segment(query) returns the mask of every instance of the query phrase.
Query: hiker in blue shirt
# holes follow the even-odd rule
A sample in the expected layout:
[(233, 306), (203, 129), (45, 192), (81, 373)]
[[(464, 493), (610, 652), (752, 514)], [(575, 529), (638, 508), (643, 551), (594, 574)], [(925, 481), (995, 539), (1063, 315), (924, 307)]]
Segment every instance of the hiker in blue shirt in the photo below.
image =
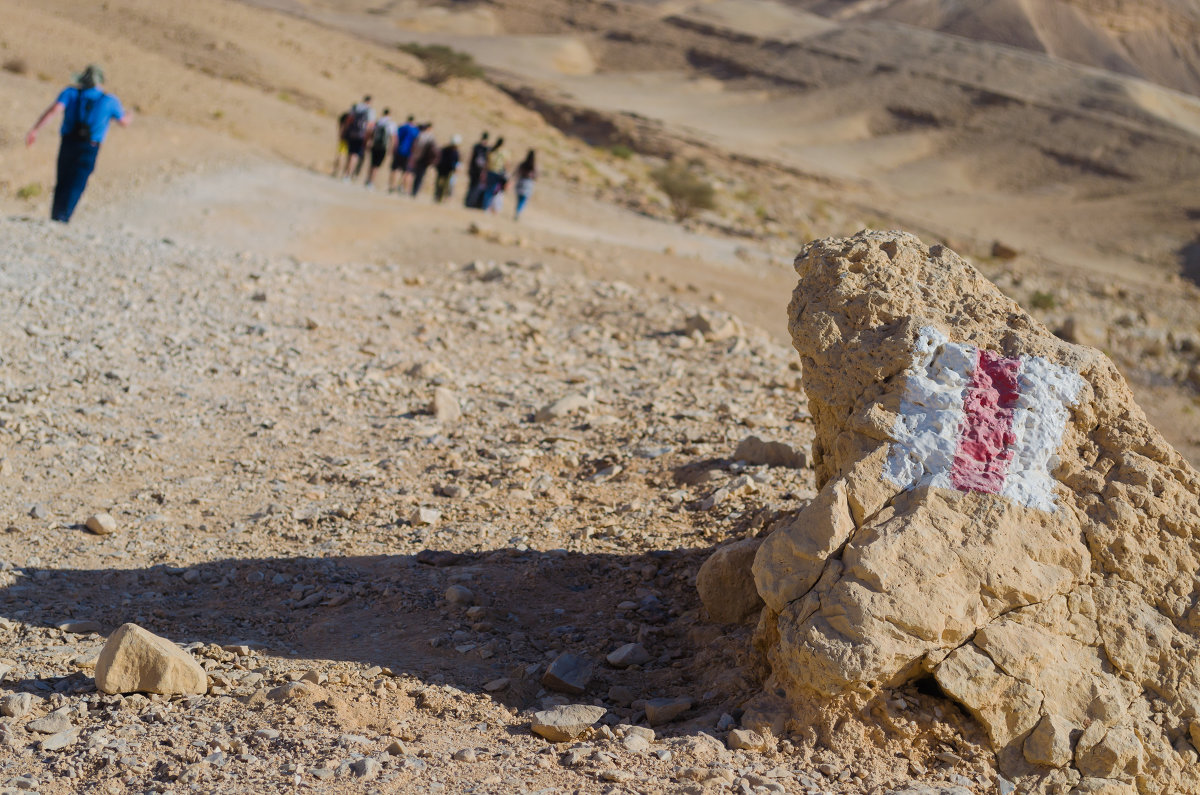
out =
[(409, 162), (414, 144), (419, 134), (419, 130), (412, 115), (408, 115), (405, 125), (399, 127), (396, 132), (394, 151), (389, 182), (389, 191), (396, 191), (405, 192), (407, 188), (407, 181), (410, 164)]
[(64, 223), (69, 221), (93, 171), (100, 146), (106, 135), (111, 120), (124, 127), (129, 126), (130, 118), (115, 95), (104, 93), (100, 87), (104, 81), (104, 74), (100, 66), (90, 65), (76, 77), (76, 85), (64, 89), (50, 106), (46, 109), (26, 135), (26, 146), (32, 146), (41, 127), (58, 112), (64, 112), (57, 166), (57, 178), (51, 212), (51, 219)]

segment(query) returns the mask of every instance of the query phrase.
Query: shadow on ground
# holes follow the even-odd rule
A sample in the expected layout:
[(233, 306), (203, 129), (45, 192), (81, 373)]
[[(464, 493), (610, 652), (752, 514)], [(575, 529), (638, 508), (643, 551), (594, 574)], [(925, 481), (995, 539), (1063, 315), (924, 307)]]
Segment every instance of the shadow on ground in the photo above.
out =
[[(0, 615), (47, 626), (78, 619), (97, 620), (106, 634), (128, 620), (175, 641), (250, 645), (273, 655), (301, 660), (347, 661), (380, 666), (476, 691), (490, 681), (548, 661), (560, 650), (591, 656), (599, 665), (590, 692), (604, 695), (613, 684), (631, 685), (639, 696), (651, 697), (679, 693), (699, 695), (723, 677), (732, 688), (746, 683), (728, 668), (745, 653), (745, 628), (718, 627), (703, 621), (693, 583), (695, 572), (710, 550), (659, 551), (630, 555), (525, 552), (507, 549), (477, 554), (457, 554), (427, 550), (412, 556), (228, 559), (183, 569), (160, 565), (142, 569), (56, 570), (30, 571), (15, 584), (0, 590)], [(635, 675), (603, 665), (603, 657), (619, 645), (641, 641), (656, 659)], [(510, 706), (527, 707), (540, 687), (535, 676), (524, 688), (515, 687), (499, 697)], [(452, 604), (446, 591), (457, 584), (471, 591), (471, 604)], [(714, 710), (724, 698), (715, 691), (696, 711)]]

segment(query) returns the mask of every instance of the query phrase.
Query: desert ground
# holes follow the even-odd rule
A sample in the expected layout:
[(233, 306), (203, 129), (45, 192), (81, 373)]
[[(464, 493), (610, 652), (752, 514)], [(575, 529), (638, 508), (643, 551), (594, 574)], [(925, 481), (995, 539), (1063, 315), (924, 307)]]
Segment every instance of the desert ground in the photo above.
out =
[[(1194, 8), (1150, 5), (1193, 50), (1172, 60), (1150, 45), (1161, 17), (1069, 6), (1091, 47), (1067, 49), (1059, 18), (1042, 9), (1016, 39), (982, 41), (971, 15), (941, 18), (911, 3), (887, 13), (836, 13), (818, 2), (370, 3), (348, 0), (0, 2), (0, 306), (0, 671), (0, 788), (49, 792), (897, 792), (1006, 792), (977, 724), (951, 701), (916, 685), (882, 691), (853, 712), (813, 703), (804, 725), (744, 749), (728, 739), (754, 705), (764, 674), (746, 625), (711, 622), (695, 593), (696, 572), (715, 546), (760, 534), (816, 495), (814, 469), (740, 461), (737, 445), (752, 434), (806, 452), (813, 430), (786, 319), (795, 255), (807, 241), (870, 227), (905, 229), (955, 249), (1062, 338), (1099, 348), (1116, 362), (1154, 424), (1194, 465), (1200, 462), (1200, 102), (1195, 95)], [(527, 215), (491, 214), (432, 203), (331, 179), (337, 114), (365, 92), (395, 112), (433, 120), (439, 136), (505, 135), (513, 159), (535, 147), (542, 171)], [(58, 137), (51, 128), (28, 150), (24, 131), (87, 61), (103, 63), (134, 124), (111, 133), (76, 218), (66, 228), (46, 220)], [(182, 645), (209, 674), (203, 696), (107, 695), (95, 689), (95, 659), (107, 633), (129, 621)], [(649, 173), (671, 155), (689, 160), (715, 183), (718, 207), (678, 224)], [(486, 76), (426, 85), (421, 61), (394, 46), (407, 41), (446, 43), (474, 55)], [(562, 745), (530, 733), (532, 713), (570, 702), (603, 707), (597, 727)], [(563, 654), (592, 662), (582, 694), (544, 678)], [(96, 535), (85, 524), (96, 513), (112, 515), (116, 531)]]

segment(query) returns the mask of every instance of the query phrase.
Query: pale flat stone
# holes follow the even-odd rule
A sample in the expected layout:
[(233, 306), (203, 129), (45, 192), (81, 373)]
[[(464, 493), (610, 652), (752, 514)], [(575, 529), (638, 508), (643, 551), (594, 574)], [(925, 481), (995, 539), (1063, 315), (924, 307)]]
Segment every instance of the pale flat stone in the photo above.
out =
[(101, 512), (92, 515), (88, 517), (85, 523), (88, 530), (95, 534), (102, 535), (106, 535), (115, 532), (118, 528), (116, 521), (109, 513)]
[(207, 675), (191, 655), (183, 651), (173, 642), (155, 635), (136, 625), (128, 623), (121, 626), (110, 635), (96, 663), (95, 677), (97, 689), (107, 693), (123, 693), (146, 692), (168, 695), (189, 694), (204, 694), (207, 690)]
[(564, 742), (576, 739), (605, 715), (606, 710), (599, 706), (574, 704), (561, 706), (537, 712), (532, 716), (531, 731), (553, 742)]
[(29, 722), (25, 727), (27, 731), (43, 734), (55, 734), (66, 731), (74, 726), (70, 716), (73, 711), (72, 707), (65, 707), (54, 711), (43, 717)]
[(648, 700), (645, 706), (646, 717), (651, 726), (659, 726), (670, 722), (693, 706), (693, 701), (685, 696), (676, 698), (660, 698)]
[(535, 421), (540, 423), (562, 418), (579, 411), (590, 406), (592, 402), (588, 397), (577, 393), (571, 393), (539, 409), (535, 415)]
[(625, 668), (635, 665), (642, 665), (649, 662), (652, 658), (645, 648), (639, 643), (629, 643), (621, 646), (609, 653), (606, 657), (607, 662), (611, 665), (618, 668)]
[(760, 751), (766, 748), (766, 742), (763, 736), (757, 732), (746, 729), (734, 729), (729, 732), (727, 739), (727, 745), (732, 750), (741, 750)]
[(79, 740), (80, 728), (70, 728), (44, 738), (39, 744), (41, 751), (54, 751), (69, 747), (73, 745)]
[(802, 469), (807, 466), (807, 454), (784, 442), (764, 441), (754, 434), (742, 440), (736, 447), (733, 458), (754, 465), (767, 465)]
[(0, 698), (0, 714), (9, 717), (18, 718), (23, 717), (29, 713), (33, 708), (35, 697), (29, 693), (10, 693)]
[(444, 424), (450, 424), (459, 421), (463, 415), (457, 395), (451, 390), (445, 387), (437, 387), (434, 391), (434, 395), (430, 405), (430, 411), (438, 421)]

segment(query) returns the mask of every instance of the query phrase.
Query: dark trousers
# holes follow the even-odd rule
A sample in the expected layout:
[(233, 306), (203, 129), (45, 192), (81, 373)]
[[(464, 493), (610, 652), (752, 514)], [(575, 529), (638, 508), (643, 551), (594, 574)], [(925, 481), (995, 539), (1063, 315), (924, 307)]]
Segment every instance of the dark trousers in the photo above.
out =
[(424, 177), (428, 169), (428, 166), (418, 166), (413, 169), (413, 179), (411, 191), (412, 196), (417, 196), (423, 183)]
[(454, 176), (452, 173), (448, 174), (444, 174), (438, 173), (435, 183), (435, 191), (434, 196), (435, 202), (441, 202), (450, 195), (453, 187)]
[(57, 179), (52, 206), (51, 215), (52, 220), (68, 223), (82, 195), (94, 168), (100, 145), (71, 138), (62, 138), (57, 165)]
[(482, 178), (483, 172), (479, 169), (471, 166), (468, 171), (468, 187), (465, 198), (465, 206), (469, 208), (483, 208), (484, 185), (482, 183)]
[(483, 201), (483, 209), (490, 209), (493, 201), (497, 195), (502, 192), (506, 178), (505, 173), (488, 171), (486, 176), (485, 191)]

